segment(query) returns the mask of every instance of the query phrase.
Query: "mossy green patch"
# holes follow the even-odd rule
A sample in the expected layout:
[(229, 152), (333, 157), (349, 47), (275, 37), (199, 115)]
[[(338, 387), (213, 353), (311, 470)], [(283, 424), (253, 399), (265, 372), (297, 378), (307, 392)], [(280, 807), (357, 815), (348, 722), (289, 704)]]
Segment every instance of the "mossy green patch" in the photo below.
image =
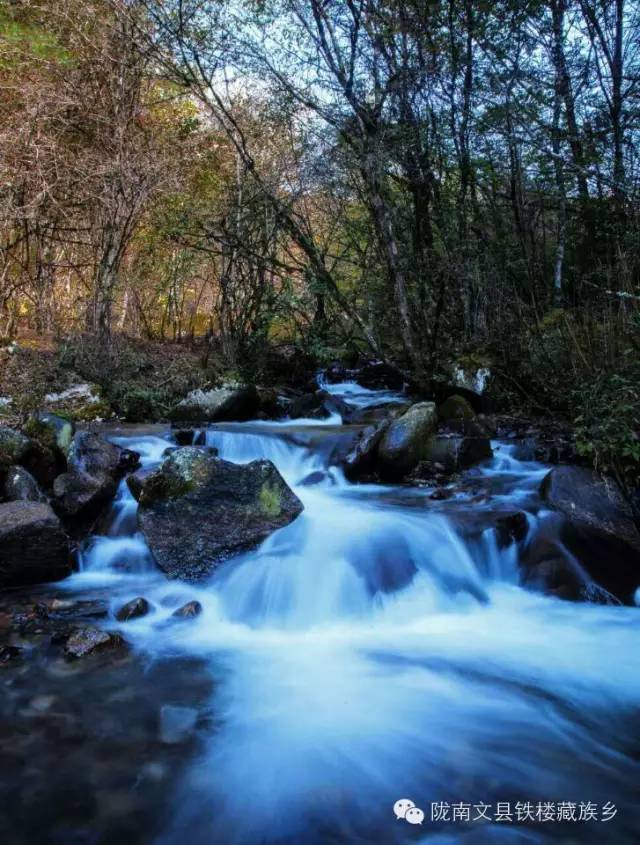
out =
[(264, 514), (270, 517), (275, 517), (280, 515), (282, 509), (282, 505), (280, 493), (276, 486), (265, 482), (260, 489), (259, 498), (260, 508)]

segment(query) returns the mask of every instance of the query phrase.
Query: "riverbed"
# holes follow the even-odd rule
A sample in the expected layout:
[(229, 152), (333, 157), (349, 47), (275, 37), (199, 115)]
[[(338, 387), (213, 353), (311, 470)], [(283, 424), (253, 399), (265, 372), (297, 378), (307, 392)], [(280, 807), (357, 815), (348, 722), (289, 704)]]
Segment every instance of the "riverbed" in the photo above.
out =
[[(209, 426), (202, 436), (226, 460), (243, 463), (259, 458), (271, 459), (304, 504), (304, 513), (257, 548), (223, 564), (209, 581), (195, 585), (168, 581), (155, 566), (136, 524), (137, 505), (124, 480), (100, 533), (82, 543), (79, 572), (40, 593), (74, 614), (82, 603), (106, 602), (102, 626), (121, 633), (132, 648), (127, 655), (88, 669), (53, 656), (46, 637), (29, 641), (35, 659), (1, 671), (1, 838), (9, 844), (154, 843), (161, 845), (311, 845), (331, 843), (637, 842), (640, 827), (638, 750), (640, 633), (637, 608), (563, 601), (522, 586), (515, 545), (496, 542), (495, 514), (525, 510), (531, 535), (549, 520), (537, 492), (547, 466), (517, 460), (512, 445), (495, 441), (493, 460), (469, 471), (453, 497), (436, 502), (429, 487), (348, 483), (335, 463), (336, 451), (349, 433), (337, 415), (326, 421), (256, 422)], [(139, 452), (144, 467), (154, 467), (173, 443), (170, 427), (106, 429), (113, 442)], [(358, 407), (393, 399), (347, 385), (332, 385), (332, 392)], [(145, 596), (153, 609), (142, 618), (118, 624), (114, 611), (135, 596)], [(202, 614), (181, 624), (172, 623), (173, 610), (191, 599), (201, 603)], [(421, 824), (395, 817), (397, 800), (406, 798), (425, 813)]]

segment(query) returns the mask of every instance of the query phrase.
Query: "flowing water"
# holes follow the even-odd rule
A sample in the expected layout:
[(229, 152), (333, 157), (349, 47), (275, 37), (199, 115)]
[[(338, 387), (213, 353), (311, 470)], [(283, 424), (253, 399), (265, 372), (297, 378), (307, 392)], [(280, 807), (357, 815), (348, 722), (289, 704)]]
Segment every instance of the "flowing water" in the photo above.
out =
[[(541, 510), (536, 491), (547, 468), (515, 460), (511, 447), (495, 443), (495, 460), (469, 474), (463, 491), (443, 503), (430, 500), (428, 489), (348, 483), (331, 461), (345, 432), (335, 417), (326, 422), (254, 423), (211, 426), (205, 439), (226, 460), (242, 463), (263, 457), (272, 460), (305, 505), (301, 516), (255, 549), (221, 566), (210, 582), (196, 586), (169, 582), (156, 572), (142, 537), (136, 533), (135, 502), (122, 482), (106, 535), (92, 538), (83, 548), (80, 571), (64, 584), (72, 595), (107, 587), (113, 608), (140, 594), (153, 604), (149, 616), (120, 625), (110, 621), (151, 663), (171, 667), (170, 658), (198, 659), (211, 675), (213, 688), (199, 708), (199, 747), (175, 778), (149, 841), (164, 845), (313, 845), (323, 843), (635, 842), (640, 834), (638, 740), (640, 691), (638, 610), (631, 608), (569, 603), (526, 590), (519, 585), (517, 545), (499, 548), (492, 526), (496, 511), (527, 510), (530, 535), (552, 516)], [(146, 467), (160, 462), (171, 432), (114, 434), (115, 441), (139, 452)], [(575, 802), (575, 821), (540, 820), (521, 809), (527, 804)], [(351, 385), (331, 386), (332, 392), (362, 408), (380, 401), (380, 394)], [(395, 818), (392, 805), (400, 798), (409, 798), (426, 813), (422, 825)], [(204, 612), (186, 624), (167, 622), (177, 605), (196, 598)], [(460, 805), (458, 822), (438, 811), (437, 802)], [(598, 808), (597, 820), (577, 820), (588, 801)], [(512, 821), (495, 816), (498, 802), (509, 802)], [(475, 819), (480, 804), (490, 804), (489, 821)], [(618, 812), (609, 822), (600, 820), (608, 801)]]

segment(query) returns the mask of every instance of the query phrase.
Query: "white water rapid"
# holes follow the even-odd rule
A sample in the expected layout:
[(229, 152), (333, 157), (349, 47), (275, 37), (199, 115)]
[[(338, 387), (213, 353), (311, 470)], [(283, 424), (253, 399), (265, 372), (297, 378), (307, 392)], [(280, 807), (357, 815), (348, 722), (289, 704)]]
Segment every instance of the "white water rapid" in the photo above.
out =
[[(426, 489), (351, 484), (329, 463), (341, 430), (334, 420), (211, 426), (205, 437), (224, 459), (241, 463), (264, 457), (273, 461), (305, 505), (302, 515), (255, 550), (221, 566), (209, 583), (194, 585), (166, 581), (156, 570), (135, 524), (136, 503), (122, 483), (107, 534), (92, 539), (82, 551), (81, 570), (66, 583), (71, 591), (108, 584), (114, 608), (140, 594), (152, 603), (151, 614), (119, 626), (126, 638), (153, 659), (176, 653), (206, 657), (216, 684), (201, 733), (202, 753), (176, 785), (173, 804), (164, 809), (158, 845), (317, 845), (321, 843), (629, 843), (637, 841), (640, 632), (637, 609), (563, 602), (520, 587), (516, 545), (499, 549), (489, 516), (497, 510), (527, 509), (530, 532), (544, 517), (535, 494), (546, 467), (516, 461), (509, 448), (496, 443), (495, 460), (471, 474), (479, 488), (489, 491), (480, 504), (464, 493), (442, 503), (430, 500)], [(487, 804), (529, 802), (615, 803), (618, 813), (612, 821), (461, 821), (432, 820), (432, 802)], [(117, 442), (139, 452), (146, 467), (157, 463), (171, 440), (169, 433), (117, 437)], [(333, 392), (361, 407), (390, 398), (352, 385), (330, 387)], [(392, 805), (400, 798), (410, 798), (426, 815), (420, 826), (395, 818)], [(167, 623), (175, 607), (192, 598), (203, 604), (202, 615), (181, 625)]]

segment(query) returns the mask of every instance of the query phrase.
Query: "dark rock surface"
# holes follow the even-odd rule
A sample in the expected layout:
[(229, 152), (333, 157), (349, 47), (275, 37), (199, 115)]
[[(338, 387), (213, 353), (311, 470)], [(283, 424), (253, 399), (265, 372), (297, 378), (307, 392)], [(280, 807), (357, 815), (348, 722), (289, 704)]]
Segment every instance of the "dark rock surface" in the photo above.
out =
[(69, 542), (58, 517), (47, 504), (27, 501), (15, 501), (0, 505), (0, 586), (18, 586), (58, 580), (65, 577), (71, 573)]
[(81, 431), (76, 434), (70, 449), (68, 459), (68, 471), (58, 476), (53, 484), (54, 505), (59, 514), (67, 518), (96, 515), (100, 510), (115, 494), (119, 477), (138, 463), (139, 455), (129, 450), (123, 450), (96, 433), (88, 431)]
[(77, 659), (101, 652), (125, 649), (125, 642), (119, 634), (92, 627), (83, 627), (75, 630), (70, 636), (65, 645), (65, 653), (69, 658)]
[(133, 619), (140, 618), (148, 614), (151, 608), (148, 601), (143, 597), (138, 597), (131, 600), (121, 607), (116, 613), (116, 618), (118, 621), (125, 622)]
[(386, 430), (378, 447), (378, 454), (381, 472), (388, 477), (398, 479), (408, 474), (424, 457), (425, 450), (437, 426), (437, 414), (435, 402), (421, 402), (410, 407), (404, 414), (393, 420)]
[(547, 505), (566, 517), (561, 536), (567, 547), (582, 564), (594, 581), (625, 603), (632, 604), (634, 592), (640, 584), (640, 536), (629, 507), (614, 482), (587, 468), (572, 466), (560, 466), (552, 470), (544, 479), (541, 486), (541, 495)]
[(268, 461), (256, 461), (242, 466), (224, 461), (198, 448), (185, 447), (172, 454), (161, 466), (145, 480), (140, 496), (139, 525), (159, 567), (170, 577), (196, 580), (206, 577), (224, 560), (259, 543), (274, 531), (288, 524), (300, 514), (303, 508), (302, 503), (288, 487), (273, 464)]
[(194, 618), (202, 613), (202, 605), (197, 600), (192, 600), (183, 605), (172, 613), (172, 617), (180, 619), (187, 619)]
[(364, 429), (344, 459), (343, 466), (346, 477), (352, 481), (366, 476), (375, 470), (378, 446), (391, 424), (392, 420), (388, 418)]

